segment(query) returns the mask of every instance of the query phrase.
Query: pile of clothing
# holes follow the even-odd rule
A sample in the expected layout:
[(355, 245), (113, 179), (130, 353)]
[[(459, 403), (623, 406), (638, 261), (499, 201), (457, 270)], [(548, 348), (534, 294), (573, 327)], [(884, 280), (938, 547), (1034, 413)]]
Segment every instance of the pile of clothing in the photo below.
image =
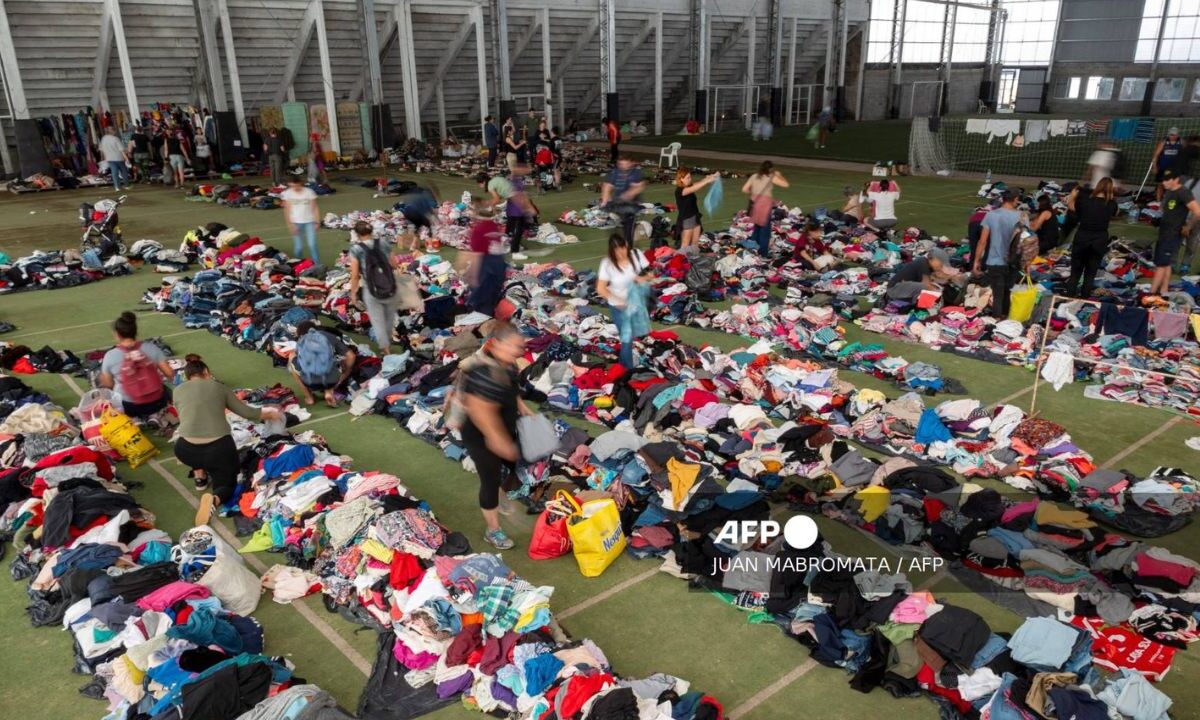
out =
[(73, 373), (79, 371), (81, 367), (80, 360), (70, 351), (58, 351), (47, 345), (37, 350), (22, 344), (7, 342), (0, 342), (0, 369), (19, 374), (34, 374), (39, 372), (60, 373)]
[(73, 287), (115, 276), (131, 274), (132, 269), (127, 258), (116, 254), (101, 264), (96, 257), (89, 261), (77, 250), (70, 249), (58, 251), (35, 251), (29, 255), (12, 259), (0, 252), (0, 294), (18, 291), (45, 289), (57, 289)]
[[(260, 595), (259, 578), (247, 569), (238, 553), (209, 526), (192, 527), (175, 541), (154, 525), (154, 515), (140, 507), (105, 456), (79, 443), (79, 431), (59, 407), (29, 403), (46, 415), (48, 427), (0, 428), (5, 439), (0, 457), (0, 533), (17, 551), (10, 568), (14, 580), (29, 580), (27, 615), (34, 626), (60, 626), (72, 635), (75, 672), (91, 677), (80, 693), (106, 703), (109, 717), (177, 717), (221, 720), (238, 717), (279, 694), (292, 698), (299, 694), (322, 705), (329, 719), (352, 718), (316, 687), (297, 684), (291, 662), (264, 654), (264, 629), (252, 616)], [(7, 417), (10, 424), (21, 409)], [(0, 387), (12, 379), (0, 377)]]

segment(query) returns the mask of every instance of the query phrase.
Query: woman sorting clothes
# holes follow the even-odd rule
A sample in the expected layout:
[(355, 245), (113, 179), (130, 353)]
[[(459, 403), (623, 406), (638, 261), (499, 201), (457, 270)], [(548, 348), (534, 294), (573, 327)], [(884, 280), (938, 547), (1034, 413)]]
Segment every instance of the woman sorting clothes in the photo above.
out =
[(172, 397), (163, 382), (174, 379), (174, 373), (161, 349), (152, 343), (143, 343), (138, 340), (137, 317), (131, 312), (125, 310), (113, 324), (116, 345), (103, 356), (98, 383), (99, 387), (112, 389), (120, 402), (120, 407), (126, 415), (137, 418), (148, 417), (166, 408)]
[(750, 177), (742, 187), (742, 192), (750, 196), (750, 215), (754, 228), (751, 238), (757, 245), (759, 255), (764, 257), (768, 256), (771, 237), (771, 216), (774, 205), (773, 191), (775, 186), (787, 188), (789, 183), (774, 167), (772, 161), (764, 161), (758, 171)]
[(702, 178), (698, 181), (693, 182), (693, 171), (689, 168), (678, 168), (675, 179), (675, 200), (678, 211), (677, 224), (679, 228), (681, 250), (697, 244), (701, 233), (701, 216), (698, 200), (698, 192), (714, 182), (720, 177), (720, 173), (713, 173)]
[(525, 354), (525, 339), (513, 325), (500, 321), (493, 329), (483, 348), (460, 365), (459, 391), (465, 415), (460, 431), (464, 445), (478, 472), (480, 481), (479, 504), (486, 525), (485, 540), (499, 550), (511, 549), (514, 543), (500, 527), (499, 514), (501, 488), (507, 473), (515, 473), (515, 464), (520, 457), (517, 439), (517, 422), (519, 415), (532, 414), (520, 398), (516, 361)]
[(642, 251), (632, 250), (622, 234), (612, 234), (609, 241), (607, 256), (602, 261), (598, 271), (597, 294), (608, 302), (613, 323), (617, 326), (620, 343), (619, 362), (625, 369), (635, 368), (633, 341), (649, 333), (648, 298), (645, 277), (650, 268), (650, 263)]
[(190, 468), (197, 490), (213, 489), (202, 496), (195, 520), (196, 526), (208, 523), (215, 505), (228, 504), (234, 497), (241, 466), (238, 452), (225, 413), (227, 409), (248, 420), (255, 421), (283, 419), (279, 409), (250, 407), (241, 401), (231, 389), (213, 378), (207, 366), (198, 355), (187, 355), (184, 371), (185, 380), (176, 390), (174, 403), (180, 420), (176, 433), (175, 454), (177, 459)]

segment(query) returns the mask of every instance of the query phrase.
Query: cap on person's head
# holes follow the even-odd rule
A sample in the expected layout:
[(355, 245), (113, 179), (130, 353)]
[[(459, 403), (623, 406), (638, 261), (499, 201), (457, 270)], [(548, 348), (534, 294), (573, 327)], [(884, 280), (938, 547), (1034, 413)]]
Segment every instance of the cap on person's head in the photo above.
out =
[(1174, 126), (1169, 128), (1167, 134), (1170, 136), (1178, 136), (1180, 133), (1179, 128)]
[(939, 248), (935, 248), (930, 250), (927, 256), (927, 260), (936, 261), (943, 266), (949, 263), (949, 254), (943, 249)]
[(1176, 180), (1180, 179), (1179, 173), (1173, 169), (1169, 169), (1162, 170), (1162, 181), (1165, 182), (1171, 180)]

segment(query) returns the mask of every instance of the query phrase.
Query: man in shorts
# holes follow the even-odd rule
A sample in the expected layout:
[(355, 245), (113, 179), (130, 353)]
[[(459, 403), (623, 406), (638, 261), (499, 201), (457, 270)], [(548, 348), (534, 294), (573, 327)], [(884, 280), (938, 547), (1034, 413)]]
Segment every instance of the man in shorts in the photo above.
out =
[(1161, 206), (1161, 217), (1158, 228), (1158, 237), (1154, 249), (1154, 275), (1150, 290), (1153, 295), (1164, 295), (1169, 289), (1173, 262), (1183, 243), (1184, 238), (1192, 232), (1191, 224), (1200, 214), (1200, 202), (1197, 202), (1191, 191), (1183, 183), (1183, 179), (1172, 169), (1168, 169), (1163, 172), (1162, 184), (1164, 191)]

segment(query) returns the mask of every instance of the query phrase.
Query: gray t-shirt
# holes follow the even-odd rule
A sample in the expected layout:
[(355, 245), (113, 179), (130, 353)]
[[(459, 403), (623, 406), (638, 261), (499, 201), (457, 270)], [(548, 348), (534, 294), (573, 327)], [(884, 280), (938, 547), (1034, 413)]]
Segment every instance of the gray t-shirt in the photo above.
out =
[[(120, 371), (126, 352), (122, 347), (114, 347), (105, 354), (101, 366), (101, 372), (109, 375), (113, 378), (114, 384), (113, 390), (123, 402), (127, 399), (122, 392), (120, 376)], [(152, 343), (145, 343), (140, 344), (140, 349), (147, 358), (157, 366), (166, 360), (166, 356), (159, 347)]]
[(989, 230), (988, 250), (985, 265), (990, 266), (1003, 266), (1008, 264), (1008, 253), (1014, 231), (1021, 217), (1020, 213), (1016, 209), (996, 208), (987, 213), (982, 222), (982, 226)]

